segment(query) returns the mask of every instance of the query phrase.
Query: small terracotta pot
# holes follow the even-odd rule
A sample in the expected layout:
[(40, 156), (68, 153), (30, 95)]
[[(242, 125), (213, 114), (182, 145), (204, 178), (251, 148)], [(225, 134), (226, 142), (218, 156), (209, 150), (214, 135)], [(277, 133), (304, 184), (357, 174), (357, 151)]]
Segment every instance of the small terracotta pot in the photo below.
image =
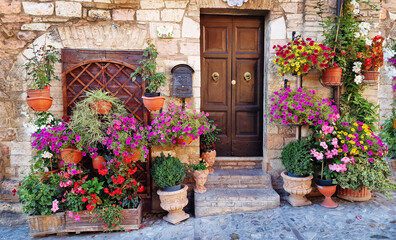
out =
[(163, 106), (165, 101), (165, 97), (161, 96), (154, 97), (150, 97), (142, 96), (143, 102), (145, 107), (150, 111), (156, 111), (160, 110)]
[(43, 172), (42, 179), (41, 177), (42, 181), (47, 180), (49, 180), (49, 178), (51, 174), (55, 174), (59, 172), (59, 169), (54, 170), (45, 172)]
[(310, 205), (313, 203), (305, 197), (305, 195), (309, 194), (312, 190), (311, 184), (313, 177), (312, 175), (307, 177), (294, 177), (288, 176), (286, 171), (283, 171), (281, 174), (284, 183), (283, 186), (284, 190), (290, 194), (286, 199), (291, 205), (295, 207), (300, 206), (305, 206)]
[(49, 97), (27, 97), (26, 99), (28, 106), (32, 109), (37, 112), (45, 112), (52, 106), (53, 98)]
[(176, 138), (176, 142), (180, 145), (184, 145), (183, 146), (190, 144), (192, 141), (193, 140), (191, 136), (185, 136), (181, 138), (179, 137)]
[(363, 74), (364, 78), (363, 83), (368, 84), (378, 84), (378, 80), (380, 75), (380, 72), (378, 71), (363, 71)]
[(82, 158), (82, 152), (74, 148), (68, 147), (62, 150), (61, 151), (61, 156), (62, 160), (66, 163), (74, 163), (76, 164), (80, 162)]
[(35, 98), (40, 97), (50, 98), (50, 90), (49, 88), (47, 89), (31, 89), (27, 90), (27, 97), (31, 98)]
[(337, 185), (329, 186), (325, 186), (317, 185), (319, 192), (325, 196), (325, 200), (321, 203), (321, 206), (328, 208), (335, 208), (339, 205), (338, 204), (334, 202), (331, 198), (331, 197), (336, 191)]
[(350, 201), (354, 202), (357, 201), (367, 201), (371, 199), (371, 191), (366, 187), (360, 186), (358, 190), (355, 190), (347, 188), (345, 189), (340, 187), (338, 188), (337, 197)]
[(203, 185), (206, 183), (209, 172), (209, 171), (207, 168), (206, 170), (198, 171), (194, 171), (193, 174), (194, 179), (196, 184), (195, 183), (194, 192), (197, 193), (205, 193), (207, 190), (205, 186)]
[(127, 151), (133, 154), (132, 156), (126, 156), (124, 157), (124, 161), (128, 163), (132, 162), (136, 162), (139, 161), (140, 157), (141, 157), (141, 153), (139, 149), (135, 148), (134, 148)]
[(100, 165), (101, 167), (105, 161), (106, 161), (104, 157), (102, 156), (96, 156), (96, 157), (92, 159), (92, 164), (94, 169), (100, 169)]
[(340, 86), (341, 84), (342, 68), (326, 68), (328, 69), (324, 69), (322, 73), (322, 79), (323, 85), (328, 86)]
[(215, 162), (216, 156), (216, 150), (212, 150), (208, 152), (202, 152), (201, 157), (203, 160), (209, 164), (209, 169), (208, 167), (209, 173), (213, 173), (214, 171), (213, 166)]
[(102, 114), (107, 115), (109, 114), (112, 106), (112, 103), (108, 101), (102, 100), (97, 100), (90, 105), (91, 109), (95, 110), (98, 114)]

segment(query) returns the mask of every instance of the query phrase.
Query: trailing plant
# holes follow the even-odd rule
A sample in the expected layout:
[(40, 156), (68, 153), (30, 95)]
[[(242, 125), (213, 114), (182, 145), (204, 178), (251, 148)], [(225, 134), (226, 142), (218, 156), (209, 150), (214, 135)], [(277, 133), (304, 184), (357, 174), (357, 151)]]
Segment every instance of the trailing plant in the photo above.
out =
[(124, 209), (118, 205), (108, 203), (99, 208), (96, 208), (94, 212), (95, 216), (91, 221), (92, 222), (96, 222), (101, 221), (104, 223), (105, 231), (110, 231), (119, 226), (124, 218), (121, 211)]
[(158, 52), (154, 44), (149, 40), (147, 43), (147, 47), (143, 53), (144, 59), (138, 63), (142, 65), (136, 69), (130, 76), (132, 80), (132, 82), (136, 81), (138, 75), (140, 75), (142, 79), (146, 84), (146, 88), (149, 92), (154, 93), (158, 92), (160, 88), (166, 84), (166, 80), (167, 74), (163, 73), (156, 72), (157, 70), (157, 66), (156, 59), (158, 55)]
[(312, 162), (312, 157), (310, 153), (311, 142), (307, 139), (304, 139), (291, 142), (284, 147), (281, 153), (281, 160), (283, 165), (288, 172), (297, 175), (303, 176), (312, 175), (314, 171), (313, 160)]
[(59, 51), (49, 44), (48, 46), (44, 46), (38, 49), (33, 48), (33, 57), (29, 59), (27, 63), (24, 66), (27, 71), (27, 74), (32, 77), (32, 83), (31, 85), (33, 89), (44, 89), (45, 87), (50, 86), (51, 77), (56, 80), (59, 80), (58, 76), (55, 76), (54, 71), (54, 64), (60, 62), (59, 55)]
[(209, 164), (204, 160), (200, 158), (198, 163), (194, 164), (193, 164), (189, 162), (187, 164), (187, 168), (191, 171), (201, 171), (205, 170), (209, 168)]
[(207, 122), (211, 125), (208, 126), (208, 131), (200, 136), (200, 148), (202, 152), (209, 152), (216, 149), (216, 142), (217, 142), (221, 139), (218, 137), (220, 129), (217, 128), (217, 124), (214, 123), (212, 119)]
[(152, 176), (158, 187), (161, 188), (169, 187), (178, 185), (182, 183), (186, 175), (186, 166), (181, 163), (179, 159), (175, 157), (171, 157), (169, 153), (167, 158), (162, 151), (160, 156), (155, 158), (151, 170)]

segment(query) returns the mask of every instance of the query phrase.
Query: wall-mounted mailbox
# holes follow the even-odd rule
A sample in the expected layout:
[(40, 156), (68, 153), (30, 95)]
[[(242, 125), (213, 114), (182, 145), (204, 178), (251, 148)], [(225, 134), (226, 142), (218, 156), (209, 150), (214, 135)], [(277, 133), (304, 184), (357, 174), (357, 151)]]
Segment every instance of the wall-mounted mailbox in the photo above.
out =
[(193, 91), (192, 93), (193, 88), (192, 83), (192, 75), (194, 71), (189, 65), (185, 64), (181, 64), (174, 66), (171, 71), (173, 75), (173, 97), (186, 98), (194, 97), (193, 96)]

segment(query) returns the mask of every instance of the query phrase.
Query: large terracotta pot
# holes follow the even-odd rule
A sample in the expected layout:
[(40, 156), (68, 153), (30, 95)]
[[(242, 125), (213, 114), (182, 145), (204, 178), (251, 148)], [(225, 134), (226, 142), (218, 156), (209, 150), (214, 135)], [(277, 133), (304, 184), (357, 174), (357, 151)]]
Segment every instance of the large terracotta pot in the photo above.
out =
[(184, 212), (183, 209), (188, 203), (187, 194), (187, 189), (188, 189), (187, 185), (183, 185), (182, 189), (176, 191), (166, 192), (159, 189), (157, 192), (158, 196), (159, 195), (161, 203), (160, 202), (160, 207), (169, 212), (168, 215), (164, 216), (163, 219), (173, 224), (176, 224), (184, 220), (189, 218), (189, 215)]
[(126, 156), (124, 157), (124, 161), (128, 163), (132, 162), (136, 162), (139, 161), (140, 157), (141, 157), (141, 153), (139, 149), (135, 148), (131, 149), (127, 152), (130, 152), (134, 155), (130, 156)]
[(109, 114), (112, 106), (112, 102), (101, 100), (97, 100), (90, 105), (91, 109), (92, 109), (98, 113), (98, 114), (102, 114), (107, 115)]
[(199, 171), (195, 171), (194, 170), (193, 175), (195, 182), (194, 192), (197, 193), (205, 193), (207, 190), (205, 186), (203, 185), (206, 183), (209, 172), (209, 170), (207, 169), (205, 170)]
[(361, 186), (358, 190), (348, 189), (350, 188), (345, 188), (345, 189), (340, 187), (338, 188), (337, 197), (350, 201), (354, 202), (355, 201), (367, 201), (371, 199), (371, 191), (366, 187)]
[(216, 154), (216, 150), (212, 150), (208, 152), (203, 152), (201, 156), (202, 159), (209, 164), (209, 173), (213, 173), (214, 171), (213, 166), (215, 162)]
[(190, 144), (193, 140), (191, 136), (185, 136), (181, 138), (179, 137), (176, 138), (176, 142), (180, 145), (184, 145), (183, 146)]
[(322, 79), (323, 85), (328, 86), (340, 86), (341, 84), (342, 68), (326, 68), (328, 69), (324, 69), (322, 75)]
[(368, 84), (378, 84), (378, 80), (380, 75), (379, 71), (363, 71), (363, 74), (364, 78), (363, 83)]
[(62, 160), (66, 163), (74, 163), (76, 164), (80, 162), (82, 158), (82, 152), (74, 148), (68, 147), (61, 151), (61, 156)]
[(92, 164), (94, 169), (100, 169), (100, 165), (101, 167), (105, 161), (106, 161), (104, 157), (102, 156), (96, 156), (96, 157), (92, 159)]
[(282, 171), (281, 175), (283, 179), (284, 183), (283, 187), (286, 192), (290, 193), (290, 194), (286, 199), (291, 205), (295, 207), (300, 206), (305, 206), (310, 205), (313, 203), (305, 197), (305, 195), (310, 193), (312, 190), (311, 184), (313, 177), (312, 175), (307, 177), (292, 177), (288, 176), (286, 171)]
[(317, 187), (321, 194), (322, 194), (325, 196), (325, 200), (321, 203), (321, 206), (328, 208), (335, 208), (339, 205), (338, 204), (334, 202), (331, 198), (331, 197), (336, 191), (337, 185), (329, 186), (325, 186), (317, 185)]
[(161, 96), (151, 97), (142, 96), (143, 102), (145, 107), (150, 111), (156, 111), (160, 110), (163, 106), (165, 101), (165, 97)]
[(52, 105), (53, 100), (50, 96), (50, 90), (49, 88), (47, 89), (31, 89), (27, 90), (27, 97), (26, 99), (28, 106), (32, 109), (37, 112), (44, 112), (48, 110)]

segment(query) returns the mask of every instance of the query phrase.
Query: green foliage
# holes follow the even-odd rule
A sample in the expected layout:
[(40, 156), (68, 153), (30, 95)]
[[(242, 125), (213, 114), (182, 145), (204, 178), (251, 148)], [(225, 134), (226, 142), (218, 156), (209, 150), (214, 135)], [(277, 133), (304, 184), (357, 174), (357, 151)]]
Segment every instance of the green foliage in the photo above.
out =
[(106, 91), (101, 90), (103, 89), (98, 89), (96, 90), (86, 91), (86, 101), (93, 102), (100, 100), (116, 103), (120, 102), (119, 99), (108, 94), (110, 93)]
[(134, 82), (139, 74), (142, 79), (146, 84), (146, 90), (152, 93), (158, 92), (160, 87), (165, 86), (167, 74), (165, 73), (160, 73), (156, 72), (157, 66), (156, 59), (158, 55), (158, 52), (154, 44), (150, 40), (146, 43), (149, 44), (143, 53), (145, 59), (139, 62), (142, 66), (138, 67), (130, 76)]
[(103, 188), (103, 186), (104, 182), (100, 182), (99, 183), (98, 178), (94, 178), (90, 180), (89, 180), (82, 185), (81, 186), (82, 188), (86, 190), (86, 191), (89, 195), (92, 194), (100, 194), (100, 192)]
[(217, 128), (217, 124), (216, 123), (215, 125), (213, 120), (209, 120), (208, 122), (209, 124), (207, 133), (201, 135), (200, 140), (200, 147), (203, 153), (204, 152), (208, 152), (216, 149), (216, 142), (218, 142), (220, 140), (218, 136), (220, 129)]
[(36, 153), (36, 155), (32, 157), (32, 166), (31, 166), (33, 170), (39, 170), (43, 171), (48, 170), (50, 171), (58, 169), (58, 158), (53, 155), (52, 153), (42, 150), (38, 150)]
[(201, 158), (197, 164), (192, 164), (189, 162), (187, 163), (187, 167), (192, 171), (201, 171), (205, 170), (209, 168), (209, 164), (205, 161), (202, 159)]
[(54, 79), (59, 80), (58, 76), (54, 76), (54, 64), (60, 62), (59, 56), (59, 52), (52, 46), (44, 46), (37, 50), (33, 48), (33, 56), (30, 60), (29, 58), (28, 61), (24, 66), (27, 71), (27, 74), (32, 77), (32, 89), (43, 89), (45, 87), (50, 85), (51, 75)]
[(55, 175), (51, 175), (49, 180), (45, 183), (41, 182), (42, 175), (32, 172), (28, 176), (24, 177), (20, 184), (18, 193), (20, 201), (23, 206), (23, 213), (31, 215), (50, 215), (53, 213), (51, 211), (52, 203), (58, 196), (60, 192), (58, 188), (59, 182), (59, 178)]
[(171, 157), (170, 154), (166, 158), (162, 151), (160, 157), (156, 157), (153, 163), (151, 171), (152, 176), (158, 187), (162, 188), (174, 186), (178, 185), (182, 183), (186, 175), (186, 167), (181, 163), (179, 159), (175, 157)]
[(121, 212), (124, 209), (118, 205), (106, 204), (99, 208), (95, 208), (94, 212), (96, 217), (90, 222), (93, 222), (102, 221), (105, 225), (106, 230), (110, 231), (115, 228), (119, 226), (121, 222), (124, 218)]
[(309, 150), (311, 146), (311, 144), (308, 140), (304, 139), (303, 140), (299, 140), (291, 142), (283, 148), (281, 155), (282, 164), (284, 165), (286, 170), (291, 173), (296, 175), (305, 176), (313, 174), (313, 170), (314, 168), (313, 164), (312, 157)]
[(387, 156), (391, 158), (395, 158), (396, 156), (396, 130), (394, 127), (394, 122), (396, 119), (396, 108), (394, 107), (393, 106), (392, 113), (392, 114), (389, 119), (388, 118), (382, 126), (382, 129), (380, 135), (381, 139), (387, 144), (388, 148), (388, 154)]

